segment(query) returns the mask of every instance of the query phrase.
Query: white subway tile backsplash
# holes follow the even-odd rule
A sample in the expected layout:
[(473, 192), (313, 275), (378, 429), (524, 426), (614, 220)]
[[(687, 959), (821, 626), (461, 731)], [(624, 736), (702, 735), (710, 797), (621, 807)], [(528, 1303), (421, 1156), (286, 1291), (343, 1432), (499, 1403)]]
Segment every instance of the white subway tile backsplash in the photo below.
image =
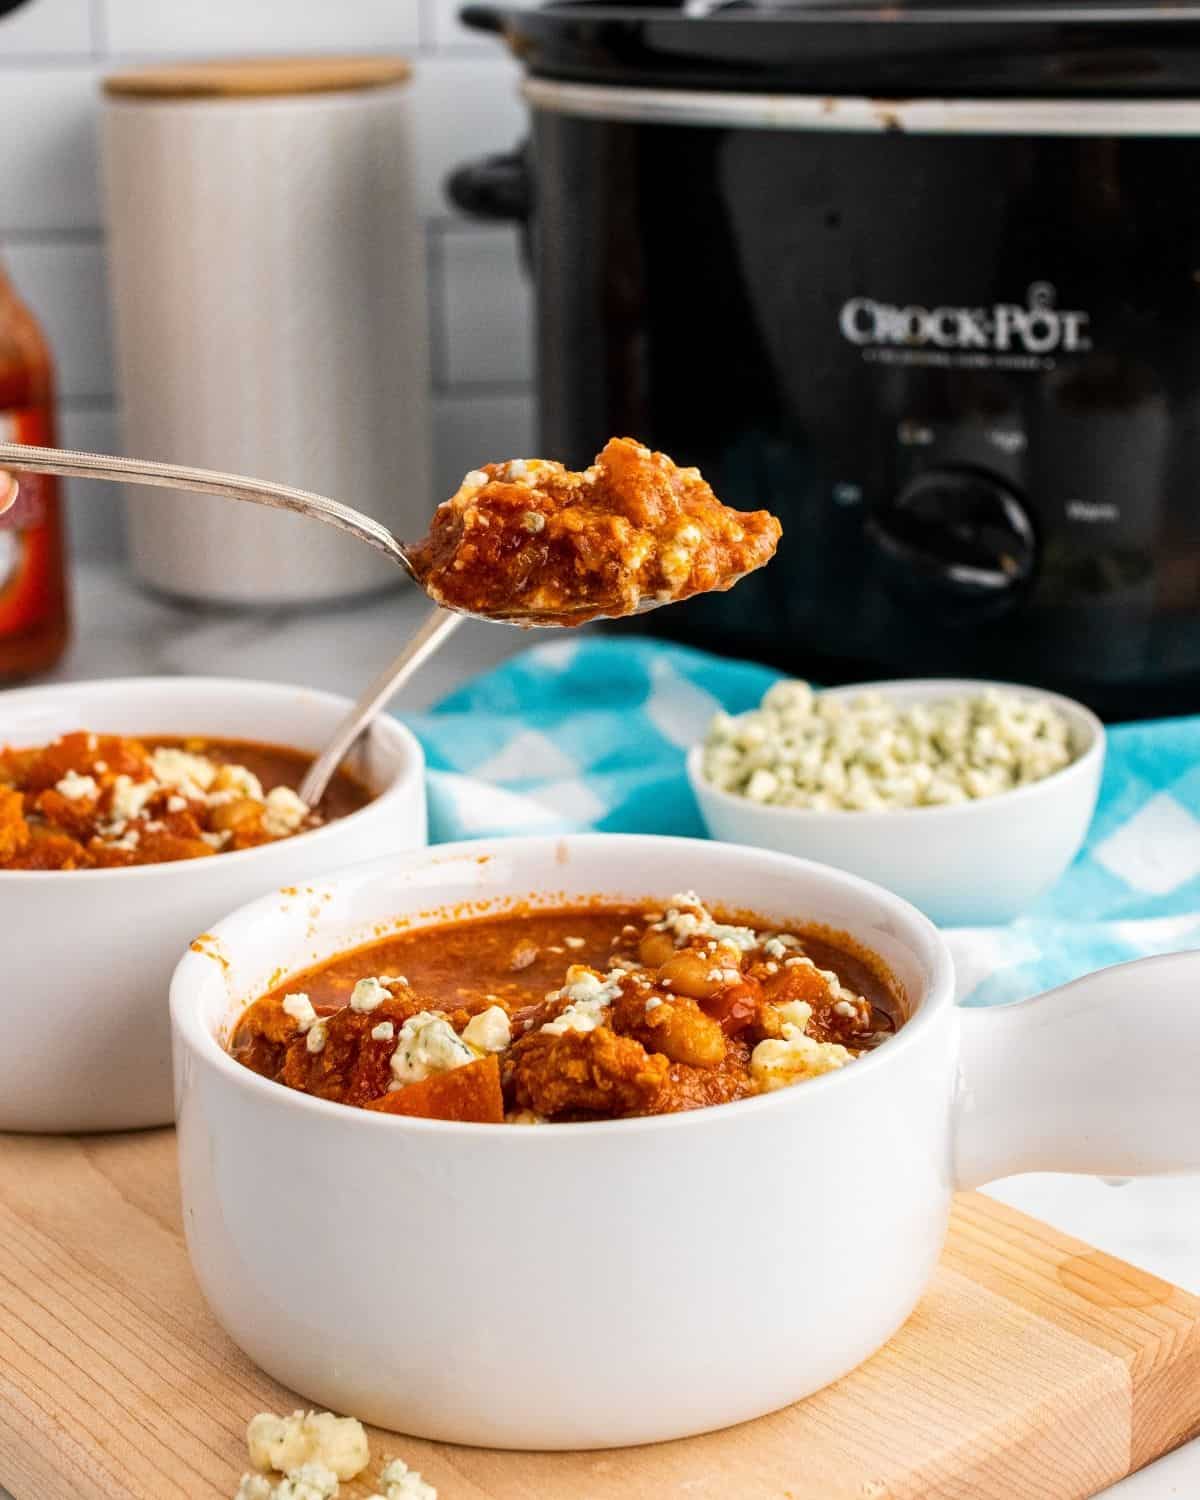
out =
[[(122, 555), (124, 545), (121, 491), (117, 485), (99, 481), (74, 479), (67, 482), (69, 540), (74, 554), (114, 560)], [(111, 406), (76, 408), (66, 406), (59, 413), (59, 440), (66, 447), (89, 452), (115, 453), (120, 451), (116, 413)]]
[(13, 57), (26, 57), (49, 54), (89, 54), (92, 45), (89, 0), (31, 0), (19, 9), (0, 19), (0, 61)]
[[(453, 491), (465, 470), (485, 459), (534, 451), (532, 296), (513, 230), (459, 219), (443, 193), (445, 178), (460, 163), (512, 147), (527, 132), (527, 113), (519, 95), (520, 70), (497, 39), (462, 28), (456, 17), (463, 0), (29, 0), (20, 10), (0, 21), (0, 255), (42, 321), (54, 350), (59, 377), (61, 439), (71, 446), (114, 451), (119, 444), (105, 275), (97, 143), (101, 77), (116, 67), (149, 58), (298, 52), (403, 51), (416, 53), (413, 89), (419, 213), (429, 222), (431, 241), (429, 301), (435, 324), (435, 500)], [(77, 552), (112, 557), (121, 548), (120, 499), (116, 488), (81, 481), (70, 487), (73, 546)]]
[(530, 394), (498, 395), (451, 395), (436, 396), (434, 404), (434, 502), (439, 502), (457, 490), (464, 474), (481, 463), (519, 456), (534, 456), (536, 443), (534, 399)]
[(109, 397), (112, 393), (111, 346), (103, 246), (97, 242), (19, 243), (7, 246), (2, 253), (12, 278), (42, 324), (54, 353), (60, 399)]
[(100, 217), (97, 175), (97, 73), (89, 66), (46, 67), (23, 65), (4, 69), (0, 98), (0, 234), (14, 230), (32, 232), (97, 226)]
[(453, 212), (444, 192), (444, 182), (450, 170), (467, 160), (508, 148), (526, 134), (527, 114), (518, 92), (520, 71), (512, 60), (501, 54), (494, 57), (426, 55), (417, 62), (413, 83), (416, 109), (419, 211), (428, 218)]
[(212, 56), (216, 54), (334, 52), (415, 48), (419, 40), (418, 0), (244, 0), (103, 0), (107, 46), (113, 53)]
[(530, 279), (520, 260), (517, 230), (510, 228), (469, 229), (449, 226), (442, 236), (442, 349), (445, 367), (440, 373), (441, 383), (449, 386), (477, 383), (527, 383), (533, 374), (533, 312)]

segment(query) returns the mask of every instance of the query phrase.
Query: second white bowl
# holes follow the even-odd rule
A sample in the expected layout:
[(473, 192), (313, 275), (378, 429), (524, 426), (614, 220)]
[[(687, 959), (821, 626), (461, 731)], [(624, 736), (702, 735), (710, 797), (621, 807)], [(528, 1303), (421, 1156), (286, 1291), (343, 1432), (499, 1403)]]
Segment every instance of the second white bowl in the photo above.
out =
[(1007, 923), (1031, 906), (1063, 873), (1081, 848), (1095, 808), (1105, 754), (1104, 727), (1089, 709), (1069, 698), (1011, 684), (962, 679), (912, 679), (827, 689), (823, 695), (851, 699), (869, 690), (904, 706), (998, 688), (1049, 703), (1068, 721), (1075, 757), (1069, 765), (1038, 782), (992, 797), (960, 804), (879, 812), (827, 811), (764, 805), (717, 788), (702, 775), (703, 746), (694, 746), (687, 758), (688, 776), (710, 836), (716, 839), (779, 851), (826, 863), (879, 883), (905, 898), (942, 926)]
[[(174, 966), (191, 941), (226, 911), (277, 886), (304, 882), (332, 867), (426, 843), (424, 756), (414, 736), (394, 719), (380, 718), (373, 724), (349, 763), (378, 795), (366, 807), (307, 834), (214, 858), (125, 868), (75, 871), (0, 870), (0, 1003), (6, 1045), (0, 1050), (0, 1131), (95, 1131), (162, 1125), (173, 1119), (167, 986)], [(351, 705), (338, 696), (280, 684), (217, 678), (137, 678), (21, 689), (0, 698), (0, 744), (37, 745), (77, 729), (133, 735), (192, 735), (264, 741), (315, 752)]]

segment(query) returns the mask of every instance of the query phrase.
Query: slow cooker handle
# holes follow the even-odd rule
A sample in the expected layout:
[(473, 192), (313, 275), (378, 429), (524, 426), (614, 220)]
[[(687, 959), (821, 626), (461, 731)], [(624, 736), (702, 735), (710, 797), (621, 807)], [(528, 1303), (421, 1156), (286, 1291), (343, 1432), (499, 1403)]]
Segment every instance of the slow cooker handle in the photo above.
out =
[(483, 4), (468, 4), (459, 9), (459, 21), (468, 28), (502, 34), (504, 27), (504, 11), (492, 6)]
[(961, 1009), (960, 1095), (956, 1112), (955, 1186), (966, 1189), (1016, 1172), (1053, 1171), (1117, 1177), (1200, 1170), (1200, 1099), (1196, 1083), (1200, 1049), (1200, 950), (1141, 959), (1106, 968), (1031, 999), (1010, 1005)]
[(487, 220), (522, 223), (528, 220), (533, 203), (526, 148), (524, 144), (510, 152), (488, 156), (462, 165), (453, 170), (446, 182), (446, 193), (453, 204), (468, 215)]

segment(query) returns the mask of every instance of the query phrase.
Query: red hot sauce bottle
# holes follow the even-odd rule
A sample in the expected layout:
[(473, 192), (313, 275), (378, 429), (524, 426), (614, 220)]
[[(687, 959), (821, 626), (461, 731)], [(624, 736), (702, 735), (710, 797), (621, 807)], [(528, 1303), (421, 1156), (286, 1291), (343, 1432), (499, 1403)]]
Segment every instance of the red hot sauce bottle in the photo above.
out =
[[(64, 525), (58, 479), (50, 476), (20, 474), (17, 502), (0, 516), (0, 684), (46, 672), (60, 659), (69, 637), (64, 550)], [(0, 267), (0, 441), (54, 445), (53, 366), (46, 340), (33, 314), (15, 292), (4, 270)], [(0, 485), (7, 492), (7, 476), (0, 472)]]

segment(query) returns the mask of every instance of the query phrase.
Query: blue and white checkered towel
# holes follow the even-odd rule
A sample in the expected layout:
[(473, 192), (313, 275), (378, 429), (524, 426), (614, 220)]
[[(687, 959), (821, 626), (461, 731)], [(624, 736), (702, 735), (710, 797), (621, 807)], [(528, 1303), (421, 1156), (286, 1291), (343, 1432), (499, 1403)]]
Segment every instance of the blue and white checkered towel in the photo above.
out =
[[(684, 774), (684, 756), (719, 707), (735, 713), (754, 707), (778, 673), (643, 639), (585, 635), (536, 646), (466, 685), (430, 712), (408, 720), (424, 744), (430, 767), (431, 838), (436, 842), (500, 834), (591, 829), (703, 836), (704, 828)], [(986, 1005), (1036, 993), (1108, 963), (1200, 945), (1200, 717), (1114, 727), (1098, 809), (1086, 846), (1065, 876), (1031, 913), (1007, 927), (958, 929), (951, 934), (963, 1000)]]

